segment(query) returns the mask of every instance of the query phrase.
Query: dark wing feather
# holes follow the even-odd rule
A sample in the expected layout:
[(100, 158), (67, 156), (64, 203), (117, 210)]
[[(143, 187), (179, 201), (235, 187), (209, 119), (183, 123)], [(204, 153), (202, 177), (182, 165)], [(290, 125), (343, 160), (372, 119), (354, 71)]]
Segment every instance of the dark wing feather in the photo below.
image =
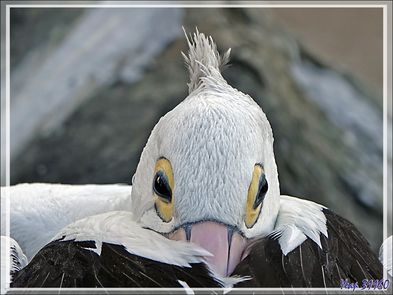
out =
[(95, 287), (94, 280), (90, 280), (90, 277), (94, 277), (94, 273), (96, 273), (99, 267), (99, 256), (93, 252), (83, 248), (86, 247), (95, 248), (95, 243), (91, 241), (74, 243), (73, 241), (61, 242), (61, 239), (52, 242), (47, 245), (37, 253), (30, 263), (14, 275), (12, 280), (11, 287), (80, 287), (78, 286)]
[(101, 268), (97, 276), (101, 278), (105, 286), (110, 287), (116, 287), (120, 286), (129, 287), (181, 287), (177, 280), (185, 281), (191, 287), (219, 287), (221, 286), (211, 275), (204, 263), (199, 263), (191, 264), (192, 267), (180, 267), (159, 262), (131, 254), (125, 250), (124, 246), (111, 244), (103, 243), (101, 257)]
[(321, 262), (325, 265), (326, 273), (332, 282), (336, 282), (347, 278), (355, 282), (361, 283), (363, 279), (382, 279), (383, 275), (383, 267), (377, 256), (372, 250), (368, 242), (352, 223), (329, 210), (325, 208), (324, 213), (327, 219), (328, 239), (321, 235), (321, 240), (323, 248), (320, 252)]
[(315, 287), (318, 282), (322, 283), (322, 271), (320, 265), (315, 263), (318, 259), (318, 254), (317, 245), (311, 240), (306, 240), (301, 246), (290, 252), (287, 256), (283, 255), (277, 240), (267, 237), (259, 239), (253, 243), (248, 256), (243, 260), (239, 264), (231, 275), (250, 276), (251, 280), (241, 282), (235, 286), (238, 287)]
[(221, 287), (220, 283), (212, 278), (209, 271), (204, 263), (191, 264), (192, 267), (183, 267), (167, 264), (130, 254), (122, 245), (103, 243), (100, 256), (84, 247), (95, 248), (95, 243), (91, 241), (86, 242), (64, 241), (56, 240), (41, 249), (28, 265), (13, 276), (11, 287), (83, 287), (182, 287), (177, 280), (185, 281), (190, 287)]
[(361, 287), (363, 279), (383, 279), (382, 265), (366, 240), (353, 224), (325, 208), (324, 213), (327, 219), (328, 238), (320, 234), (322, 250), (313, 240), (308, 239), (298, 247), (286, 255), (282, 254), (278, 241), (270, 237), (259, 238), (250, 247), (250, 254), (237, 266), (232, 275), (251, 276), (251, 280), (241, 282), (235, 287), (331, 287), (336, 288), (341, 287), (342, 281), (348, 279), (348, 283), (357, 282)]

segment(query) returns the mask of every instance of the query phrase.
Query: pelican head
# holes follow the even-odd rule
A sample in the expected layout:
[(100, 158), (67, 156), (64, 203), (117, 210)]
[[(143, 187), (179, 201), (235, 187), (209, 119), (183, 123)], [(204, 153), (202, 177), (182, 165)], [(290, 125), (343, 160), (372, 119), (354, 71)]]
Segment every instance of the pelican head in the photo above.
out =
[(133, 217), (144, 227), (155, 231), (175, 240), (188, 240), (204, 247), (215, 256), (207, 258), (211, 269), (219, 275), (228, 276), (242, 258), (242, 252), (247, 241), (257, 236), (266, 235), (274, 229), (279, 207), (279, 188), (278, 175), (273, 150), (273, 136), (271, 127), (264, 113), (251, 97), (231, 87), (222, 76), (220, 71), (228, 63), (230, 49), (221, 58), (212, 39), (197, 31), (191, 40), (187, 38), (189, 49), (188, 57), (183, 54), (190, 73), (189, 96), (172, 110), (162, 117), (154, 128), (143, 151), (133, 180), (132, 199)]

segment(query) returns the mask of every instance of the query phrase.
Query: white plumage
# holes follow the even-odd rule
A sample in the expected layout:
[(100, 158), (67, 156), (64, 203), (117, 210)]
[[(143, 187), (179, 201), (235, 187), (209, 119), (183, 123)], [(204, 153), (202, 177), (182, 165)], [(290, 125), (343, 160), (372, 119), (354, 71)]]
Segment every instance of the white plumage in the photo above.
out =
[(393, 236), (389, 236), (383, 243), (380, 248), (379, 255), (379, 259), (384, 266), (390, 276), (393, 276), (393, 257), (392, 259), (393, 253)]
[(14, 273), (25, 267), (28, 263), (27, 257), (24, 254), (21, 248), (17, 242), (13, 239), (5, 236), (1, 236), (1, 294), (5, 294), (6, 287), (10, 284), (11, 280), (10, 273)]
[(201, 247), (195, 244), (184, 241), (173, 241), (153, 231), (144, 229), (137, 223), (133, 221), (132, 212), (120, 211), (112, 211), (84, 218), (73, 223), (61, 230), (52, 240), (60, 239), (64, 236), (64, 241), (75, 240), (76, 242), (90, 240), (95, 242), (96, 248), (86, 248), (100, 255), (102, 242), (123, 245), (129, 253), (170, 264), (186, 267), (190, 267), (189, 263), (198, 263), (204, 261), (204, 257), (212, 255)]
[[(20, 184), (9, 188), (10, 212), (10, 235), (18, 242), (29, 261), (46, 244), (63, 228), (73, 222), (85, 217), (100, 213), (117, 210), (130, 210), (130, 201), (131, 186), (123, 185), (66, 185), (37, 183), (35, 184)], [(5, 216), (6, 188), (2, 186), (1, 190), (2, 212), (2, 216)], [(1, 234), (6, 235), (6, 222), (2, 222), (1, 227)]]
[(320, 232), (326, 237), (328, 237), (326, 226), (326, 218), (322, 211), (324, 207), (313, 202), (283, 195), (280, 198), (280, 209), (277, 218), (275, 228), (269, 235), (273, 237), (278, 236), (278, 241), (284, 255), (286, 255), (305, 241), (307, 237), (311, 239), (322, 249), (320, 238)]

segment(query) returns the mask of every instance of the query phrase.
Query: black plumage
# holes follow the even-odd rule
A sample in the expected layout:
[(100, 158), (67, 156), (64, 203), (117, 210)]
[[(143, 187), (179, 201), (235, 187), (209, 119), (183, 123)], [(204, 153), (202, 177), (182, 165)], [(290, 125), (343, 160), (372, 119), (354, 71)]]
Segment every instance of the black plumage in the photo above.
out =
[(232, 275), (249, 276), (250, 280), (241, 282), (235, 287), (327, 287), (338, 288), (342, 286), (342, 281), (347, 279), (349, 283), (358, 283), (361, 287), (363, 279), (372, 280), (379, 280), (383, 278), (383, 270), (382, 265), (364, 237), (351, 222), (324, 208), (323, 212), (327, 220), (327, 226), (328, 238), (320, 234), (322, 250), (313, 240), (308, 239), (303, 243), (285, 256), (281, 251), (278, 241), (271, 237), (259, 238), (249, 246), (250, 253), (233, 271)]
[(211, 276), (204, 263), (197, 263), (189, 264), (193, 267), (181, 267), (152, 260), (131, 254), (125, 250), (124, 246), (106, 243), (102, 243), (102, 250), (100, 256), (94, 252), (84, 248), (95, 248), (95, 242), (91, 241), (81, 242), (56, 240), (44, 247), (32, 260), (27, 266), (14, 275), (11, 287), (52, 287), (56, 288), (89, 287), (183, 287), (177, 280), (185, 282), (191, 287), (221, 287), (220, 283)]
[[(322, 250), (313, 240), (308, 239), (285, 256), (282, 252), (277, 238), (269, 237), (258, 238), (248, 246), (250, 253), (235, 269), (231, 275), (252, 278), (239, 283), (234, 287), (328, 287), (339, 288), (346, 279), (348, 283), (358, 283), (360, 287), (363, 280), (379, 280), (383, 278), (383, 270), (382, 265), (361, 233), (357, 230), (353, 224), (329, 210), (323, 209), (327, 222), (328, 239), (320, 233)], [(182, 287), (178, 280), (186, 282), (189, 287), (223, 287), (220, 283), (209, 271), (204, 263), (195, 263), (188, 267), (181, 267), (160, 262), (131, 254), (121, 245), (102, 243), (101, 256), (87, 249), (96, 247), (94, 241), (76, 242), (72, 240), (64, 242), (60, 239), (52, 242), (43, 248), (26, 267), (14, 274), (11, 287), (167, 287)]]
[[(339, 288), (346, 279), (348, 283), (356, 283), (360, 285), (364, 279), (371, 280), (379, 280), (383, 278), (383, 270), (380, 262), (361, 233), (357, 230), (353, 224), (329, 210), (323, 209), (327, 222), (328, 238), (320, 234), (322, 250), (313, 240), (308, 239), (303, 243), (285, 256), (282, 252), (277, 239), (270, 237), (258, 238), (248, 246), (250, 253), (235, 269), (232, 275), (252, 278), (239, 283), (234, 287), (328, 287)], [(11, 287), (167, 287), (182, 287), (178, 280), (184, 281), (191, 287), (221, 287), (220, 282), (212, 276), (204, 263), (193, 263), (190, 268), (167, 264), (131, 254), (121, 245), (102, 243), (101, 256), (87, 249), (96, 247), (93, 241), (78, 242), (72, 241), (64, 241), (60, 239), (52, 242), (43, 248), (32, 260), (27, 266), (14, 275)]]

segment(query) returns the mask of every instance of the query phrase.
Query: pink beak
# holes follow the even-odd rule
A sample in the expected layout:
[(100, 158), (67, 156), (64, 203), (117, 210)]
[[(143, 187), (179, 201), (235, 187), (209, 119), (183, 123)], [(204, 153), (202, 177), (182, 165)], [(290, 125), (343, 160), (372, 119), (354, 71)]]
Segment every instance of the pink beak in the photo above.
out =
[(214, 255), (212, 256), (205, 257), (206, 260), (213, 272), (218, 275), (224, 277), (230, 275), (241, 260), (243, 251), (245, 246), (245, 239), (236, 231), (220, 223), (209, 221), (205, 221), (190, 225), (187, 229), (181, 228), (170, 235), (169, 238), (173, 240), (189, 240), (189, 241), (199, 245)]

